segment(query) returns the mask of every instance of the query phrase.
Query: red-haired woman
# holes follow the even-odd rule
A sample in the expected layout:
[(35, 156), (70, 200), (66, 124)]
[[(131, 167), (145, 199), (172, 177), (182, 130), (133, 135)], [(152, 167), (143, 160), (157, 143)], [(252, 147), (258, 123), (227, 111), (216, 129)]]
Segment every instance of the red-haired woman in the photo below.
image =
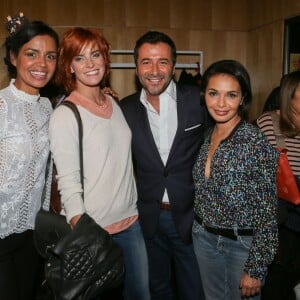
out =
[(104, 93), (103, 89), (107, 83), (110, 70), (109, 45), (105, 38), (96, 31), (77, 27), (69, 30), (63, 35), (59, 52), (57, 76), (56, 80), (58, 84), (63, 85), (67, 95), (66, 99), (77, 105), (83, 122), (84, 200), (82, 199), (79, 169), (78, 150), (77, 124), (72, 111), (63, 106), (59, 106), (54, 112), (50, 121), (50, 146), (57, 169), (58, 175), (58, 186), (61, 194), (64, 211), (71, 226), (75, 226), (83, 213), (89, 214), (96, 222), (107, 230), (123, 250), (125, 265), (124, 299), (136, 300), (150, 299), (148, 284), (148, 268), (146, 250), (143, 237), (138, 220), (136, 187), (134, 179), (131, 155), (131, 132), (116, 101), (109, 95)]

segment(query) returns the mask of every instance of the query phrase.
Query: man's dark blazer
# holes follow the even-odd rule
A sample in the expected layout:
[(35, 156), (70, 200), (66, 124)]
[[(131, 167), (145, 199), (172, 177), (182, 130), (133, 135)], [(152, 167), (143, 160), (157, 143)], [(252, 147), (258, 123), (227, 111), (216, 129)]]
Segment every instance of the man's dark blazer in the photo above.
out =
[(206, 108), (200, 104), (200, 96), (199, 89), (195, 86), (177, 86), (177, 104), (178, 126), (166, 165), (162, 161), (153, 137), (148, 119), (147, 112), (144, 106), (140, 101), (140, 92), (129, 96), (120, 101), (120, 105), (129, 126), (132, 132), (132, 146), (133, 160), (137, 183), (139, 220), (144, 234), (146, 238), (151, 238), (155, 233), (159, 219), (160, 209), (160, 205), (166, 188), (172, 209), (172, 214), (177, 231), (183, 241), (187, 243), (191, 242), (191, 228), (194, 217), (193, 209), (194, 193), (194, 187), (192, 177), (192, 170), (199, 147), (203, 140), (203, 132), (209, 121)]

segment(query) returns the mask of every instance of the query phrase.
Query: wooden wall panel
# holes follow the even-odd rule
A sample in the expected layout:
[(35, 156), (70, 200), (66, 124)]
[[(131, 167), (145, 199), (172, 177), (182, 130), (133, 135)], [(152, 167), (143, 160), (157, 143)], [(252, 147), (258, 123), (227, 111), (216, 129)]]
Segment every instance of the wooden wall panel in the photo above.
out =
[(125, 2), (120, 0), (42, 0), (44, 1), (36, 0), (1, 0), (0, 6), (1, 10), (1, 17), (5, 18), (7, 14), (16, 14), (20, 11), (22, 11), (31, 19), (40, 19), (45, 21), (55, 27), (60, 26), (64, 27), (75, 26), (99, 27), (114, 26), (124, 26), (125, 22)]
[[(103, 11), (104, 15), (104, 19), (106, 26), (113, 27), (120, 26), (125, 27), (126, 19), (126, 14), (125, 16), (126, 8), (126, 1), (114, 0), (104, 0), (104, 9)], [(98, 24), (97, 22), (94, 24)]]
[[(254, 93), (254, 104), (252, 108), (252, 116), (255, 117), (261, 110), (264, 101), (269, 91), (279, 82), (282, 72), (283, 24), (285, 18), (292, 17), (300, 14), (300, 0), (294, 0), (171, 0), (41, 0), (0, 0), (0, 15), (3, 25), (8, 14), (15, 14), (22, 10), (31, 19), (39, 19), (43, 20), (53, 27), (60, 35), (68, 28), (74, 26), (94, 27), (100, 30), (111, 44), (112, 49), (133, 49), (136, 39), (150, 29), (164, 31), (172, 37), (177, 45), (178, 50), (202, 50), (204, 54), (204, 69), (211, 63), (219, 59), (232, 58), (237, 60), (246, 65), (250, 72)], [(122, 97), (134, 91), (135, 87), (135, 70), (113, 69), (111, 76), (112, 86), (119, 92)], [(0, 59), (0, 89), (7, 84), (6, 68)], [(5, 27), (0, 25), (0, 43), (2, 44), (6, 35)], [(133, 62), (132, 58), (119, 56), (112, 58), (122, 62)], [(179, 76), (181, 70), (177, 70), (176, 76)], [(0, 53), (3, 58), (3, 48)]]
[[(215, 60), (224, 59), (234, 59), (239, 61), (243, 64), (247, 63), (246, 62), (246, 49), (245, 44), (247, 36), (246, 32), (222, 32), (218, 31), (213, 33), (214, 38), (213, 49), (209, 50), (212, 51), (211, 55), (212, 55), (210, 63)], [(206, 65), (208, 62), (206, 60)]]
[(271, 90), (279, 84), (282, 75), (283, 63), (284, 19), (300, 14), (300, 1), (296, 0), (253, 0), (248, 2), (248, 10), (249, 28), (247, 42), (247, 65), (251, 75), (254, 99), (251, 111), (252, 118), (257, 117), (262, 111), (263, 106), (266, 99)]
[(87, 0), (83, 1), (77, 0), (65, 0), (61, 1), (59, 6), (53, 1), (49, 0), (47, 3), (47, 12), (49, 23), (56, 26), (60, 26), (64, 27), (76, 25), (85, 26), (89, 26), (99, 24), (104, 24), (104, 19), (103, 4), (104, 0)]
[[(0, 24), (2, 24), (2, 26), (0, 26), (0, 44), (3, 45), (7, 33), (6, 32), (4, 24), (6, 21), (7, 11), (8, 11), (7, 7), (7, 3), (4, 1), (0, 1), (0, 9), (1, 15), (0, 13), (1, 20)], [(4, 47), (1, 46), (0, 49), (0, 88), (1, 88), (7, 85), (8, 81), (6, 67), (3, 62), (3, 59), (5, 55), (5, 51)]]
[(59, 0), (48, 0), (44, 2), (47, 3), (46, 9), (48, 22), (54, 26), (68, 27), (75, 26), (93, 27), (100, 28), (107, 27), (124, 26), (125, 22), (125, 11), (124, 9), (125, 5), (123, 1), (117, 0), (63, 0), (58, 6)]
[(288, 16), (288, 17), (292, 17), (300, 14), (300, 1), (298, 0), (281, 0), (285, 2), (283, 13), (283, 17)]
[(120, 72), (120, 70), (112, 69), (110, 78), (111, 78), (112, 87), (118, 94), (120, 98), (121, 99), (128, 95), (132, 94), (137, 91), (135, 70), (133, 69), (125, 69)]
[(35, 0), (2, 0), (3, 6), (3, 10), (1, 10), (1, 18), (5, 20), (6, 16), (9, 15), (14, 15), (19, 13), (20, 12), (24, 12), (24, 14), (32, 19), (40, 19), (45, 20), (45, 16), (47, 15), (47, 11), (46, 6), (48, 0), (43, 1)]
[(142, 1), (138, 0), (126, 0), (126, 27), (146, 27), (150, 29), (159, 28), (170, 28), (170, 1), (152, 0), (146, 0)]
[[(4, 47), (0, 47), (0, 59), (1, 57), (0, 64), (0, 88), (2, 88), (8, 84), (7, 68), (6, 67), (3, 61), (3, 59), (5, 56), (5, 51)], [(5, 39), (6, 35), (5, 36), (3, 32), (0, 32), (0, 37), (1, 45), (2, 45)]]
[(281, 19), (284, 17), (284, 13), (285, 7), (289, 5), (290, 0), (275, 0), (277, 1), (271, 0), (252, 0), (248, 2), (248, 7), (249, 11), (248, 15), (249, 25), (249, 29), (254, 29)]
[(251, 111), (251, 115), (253, 118), (259, 115), (262, 111), (263, 106), (266, 99), (271, 90), (279, 84), (282, 73), (282, 62), (283, 52), (282, 48), (283, 42), (283, 23), (279, 21), (250, 32), (249, 31), (247, 46), (247, 65), (252, 81), (252, 86), (254, 99)]
[(212, 30), (235, 30), (246, 31), (248, 27), (247, 12), (247, 6), (248, 0), (242, 0), (238, 1), (234, 0), (212, 0)]
[(203, 0), (194, 0), (186, 1), (178, 0), (170, 1), (170, 27), (176, 29), (194, 29), (209, 30), (211, 29), (212, 9), (212, 5), (211, 1)]
[(249, 11), (248, 15), (249, 23), (249, 29), (254, 29), (271, 23), (276, 21), (286, 19), (284, 18), (295, 16), (300, 14), (300, 0), (275, 0), (277, 1), (271, 0), (252, 0), (248, 2), (248, 7)]
[[(247, 49), (246, 50), (247, 32), (237, 32), (207, 31), (194, 31), (190, 31), (187, 37), (188, 41), (187, 46), (188, 49), (197, 49), (203, 51), (203, 55), (204, 59), (203, 63), (205, 69), (213, 62), (217, 60), (226, 59), (235, 59), (239, 61), (244, 64), (246, 63), (246, 59)], [(178, 39), (177, 43), (180, 47), (182, 44), (182, 40)]]

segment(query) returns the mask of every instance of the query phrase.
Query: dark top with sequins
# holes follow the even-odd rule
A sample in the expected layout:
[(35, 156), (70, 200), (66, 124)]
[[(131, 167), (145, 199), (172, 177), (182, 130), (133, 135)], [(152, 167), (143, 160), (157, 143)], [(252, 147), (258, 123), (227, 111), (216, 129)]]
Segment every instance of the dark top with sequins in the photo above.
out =
[(276, 215), (277, 208), (276, 206), (277, 198), (276, 177), (278, 157), (278, 153), (270, 144), (258, 128), (242, 120), (227, 138), (220, 143), (213, 156), (211, 163), (210, 177), (205, 179), (205, 164), (207, 159), (212, 129), (209, 130), (203, 145), (200, 150), (193, 171), (193, 175), (195, 183), (195, 213), (207, 224), (212, 226), (230, 228), (236, 226), (240, 228), (254, 228), (254, 235), (248, 258), (245, 264), (244, 271), (254, 278), (263, 279), (268, 266), (274, 258), (278, 241)]

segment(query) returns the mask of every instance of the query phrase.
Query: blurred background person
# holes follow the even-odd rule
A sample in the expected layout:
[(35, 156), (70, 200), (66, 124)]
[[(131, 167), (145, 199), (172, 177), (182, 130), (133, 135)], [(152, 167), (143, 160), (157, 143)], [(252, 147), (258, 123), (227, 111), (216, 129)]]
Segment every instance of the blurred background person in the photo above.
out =
[[(300, 207), (279, 199), (278, 206), (279, 240), (279, 248), (274, 261), (270, 267), (265, 286), (263, 290), (263, 299), (268, 300), (291, 299), (295, 299), (293, 288), (296, 284), (300, 282)], [(287, 150), (287, 154), (290, 165), (299, 187), (300, 171), (300, 71), (296, 71), (284, 76), (281, 84), (280, 97), (280, 109), (277, 109), (273, 118), (280, 130), (281, 135), (284, 139), (285, 147)], [(273, 120), (270, 111), (261, 115), (257, 121), (257, 125), (266, 136), (271, 144), (275, 147), (277, 146)]]

